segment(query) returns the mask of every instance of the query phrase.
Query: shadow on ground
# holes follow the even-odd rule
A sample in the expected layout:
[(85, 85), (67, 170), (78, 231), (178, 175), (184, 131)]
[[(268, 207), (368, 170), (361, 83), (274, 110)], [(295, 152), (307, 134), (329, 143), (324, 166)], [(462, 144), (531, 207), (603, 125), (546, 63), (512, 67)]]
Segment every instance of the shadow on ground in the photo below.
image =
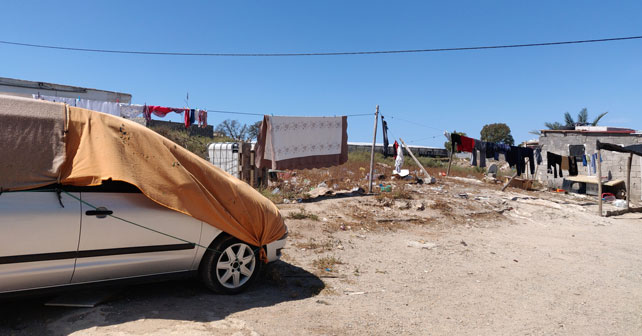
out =
[(94, 327), (109, 326), (144, 319), (159, 319), (204, 322), (210, 322), (220, 320), (231, 314), (255, 308), (270, 306), (285, 302), (305, 299), (316, 296), (325, 286), (321, 279), (303, 269), (281, 261), (266, 266), (258, 281), (244, 293), (231, 296), (213, 294), (206, 289), (196, 279), (163, 282), (123, 287), (119, 287), (114, 290), (115, 295), (109, 300), (93, 308), (69, 308), (44, 306), (50, 297), (40, 297), (0, 302), (0, 335), (64, 335)]

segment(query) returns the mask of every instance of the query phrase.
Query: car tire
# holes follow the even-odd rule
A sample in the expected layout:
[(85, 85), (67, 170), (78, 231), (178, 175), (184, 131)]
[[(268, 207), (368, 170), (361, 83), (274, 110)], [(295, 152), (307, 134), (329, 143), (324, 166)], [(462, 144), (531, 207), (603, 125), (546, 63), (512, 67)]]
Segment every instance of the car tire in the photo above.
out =
[(250, 287), (260, 272), (262, 263), (259, 259), (258, 253), (258, 248), (254, 247), (231, 236), (228, 236), (215, 242), (211, 248), (206, 251), (201, 262), (200, 273), (201, 280), (209, 290), (222, 294), (236, 294), (241, 292)]

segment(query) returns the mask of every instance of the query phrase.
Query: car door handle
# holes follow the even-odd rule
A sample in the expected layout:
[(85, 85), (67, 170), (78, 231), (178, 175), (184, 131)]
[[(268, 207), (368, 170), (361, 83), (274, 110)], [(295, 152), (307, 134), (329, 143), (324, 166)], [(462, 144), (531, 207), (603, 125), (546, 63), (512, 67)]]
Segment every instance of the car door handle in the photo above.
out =
[(104, 218), (109, 215), (112, 215), (113, 213), (114, 212), (103, 207), (99, 207), (94, 210), (87, 210), (85, 214), (88, 216), (97, 216), (97, 218)]

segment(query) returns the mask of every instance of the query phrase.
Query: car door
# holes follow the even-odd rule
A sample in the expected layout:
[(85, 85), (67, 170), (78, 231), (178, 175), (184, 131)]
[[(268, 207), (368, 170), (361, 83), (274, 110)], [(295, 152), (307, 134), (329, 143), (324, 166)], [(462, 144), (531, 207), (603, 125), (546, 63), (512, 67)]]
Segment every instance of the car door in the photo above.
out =
[[(80, 233), (80, 202), (63, 192), (59, 194), (54, 191), (41, 190), (17, 192), (5, 192), (0, 194), (0, 292), (4, 292), (39, 288), (69, 284), (73, 274)], [(74, 197), (79, 197), (79, 193), (71, 193)]]
[[(190, 270), (196, 251), (194, 243), (199, 241), (201, 230), (201, 222), (188, 216), (166, 208), (159, 205), (149, 199), (132, 186), (122, 188), (116, 184), (117, 188), (93, 187), (83, 188), (81, 192), (82, 203), (82, 218), (78, 260), (72, 282), (76, 283), (141, 276)], [(181, 238), (180, 240), (169, 236)]]

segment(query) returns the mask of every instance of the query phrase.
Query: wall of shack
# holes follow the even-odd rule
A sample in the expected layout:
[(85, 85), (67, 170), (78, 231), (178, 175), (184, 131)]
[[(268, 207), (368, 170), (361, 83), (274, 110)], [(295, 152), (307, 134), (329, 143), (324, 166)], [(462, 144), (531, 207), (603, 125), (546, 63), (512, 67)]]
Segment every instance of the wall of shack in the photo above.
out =
[[(542, 154), (543, 162), (539, 166), (537, 170), (537, 179), (545, 185), (549, 187), (561, 188), (563, 182), (563, 178), (554, 178), (553, 174), (547, 174), (547, 164), (546, 155), (547, 151), (566, 156), (570, 155), (570, 148), (574, 145), (583, 145), (585, 153), (590, 155), (596, 152), (596, 141), (621, 145), (625, 145), (642, 144), (642, 134), (601, 133), (593, 132), (568, 132), (564, 133), (550, 132), (544, 132), (539, 139), (539, 143), (542, 147)], [(626, 165), (629, 154), (608, 151), (602, 150), (602, 176), (611, 176), (611, 179), (620, 179), (626, 181)], [(631, 174), (631, 188), (632, 200), (640, 200), (642, 197), (642, 179), (641, 168), (642, 160), (639, 156), (633, 155)], [(588, 168), (579, 163), (578, 170), (580, 175), (584, 175), (597, 176)]]

